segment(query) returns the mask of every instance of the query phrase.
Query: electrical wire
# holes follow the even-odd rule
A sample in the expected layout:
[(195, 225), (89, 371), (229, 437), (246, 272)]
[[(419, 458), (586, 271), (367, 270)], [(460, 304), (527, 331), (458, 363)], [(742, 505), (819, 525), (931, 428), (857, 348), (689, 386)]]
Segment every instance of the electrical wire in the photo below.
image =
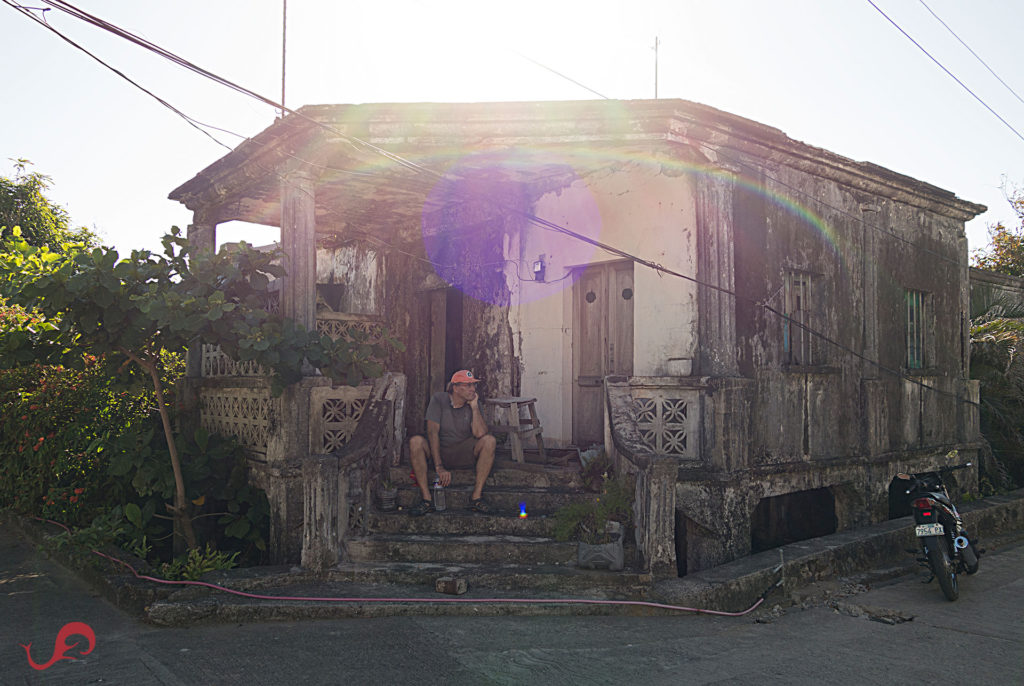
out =
[(874, 8), (901, 33), (917, 47), (933, 62), (964, 89), (1020, 139), (1024, 142), (1024, 136), (1000, 115), (962, 81), (949, 70), (945, 66), (889, 16), (872, 0), (865, 0)]
[(0, 0), (20, 13), (46, 28), (68, 43), (150, 96), (162, 105), (182, 118), (190, 125), (219, 145), (230, 151), (234, 149), (216, 138), (202, 127), (207, 127), (244, 138), (232, 132), (199, 122), (129, 77), (123, 72), (114, 67), (73, 40), (42, 19), (32, 14), (29, 10), (37, 9), (43, 11), (48, 11), (48, 8), (30, 8), (19, 5), (13, 0)]
[(575, 80), (568, 76), (514, 49), (510, 49), (514, 54), (568, 81), (604, 99), (611, 99), (606, 96), (580, 82)]
[(930, 8), (924, 0), (919, 0), (920, 4), (952, 35), (958, 41), (988, 70), (990, 74), (994, 77), (1020, 102), (1024, 105), (1024, 99), (991, 68), (955, 31)]
[[(355, 137), (345, 134), (334, 127), (270, 99), (200, 67), (149, 41), (85, 12), (62, 0), (41, 0), (53, 7), (132, 42), (198, 74), (278, 109), (295, 115), (334, 134), (353, 145), (381, 155), (415, 172), (427, 174), (434, 179), (454, 185), (457, 179), (435, 172)], [(591, 244), (609, 253), (648, 267), (658, 272), (682, 278), (701, 286), (715, 290), (739, 300), (744, 300), (767, 311), (835, 347), (883, 371), (936, 393), (953, 397), (960, 401), (973, 405), (978, 404), (924, 383), (898, 370), (891, 369), (834, 340), (762, 302), (740, 295), (733, 291), (666, 268), (661, 265), (582, 235), (519, 209), (510, 207), (487, 196), (478, 194), (467, 195), (462, 189), (458, 189), (466, 200), (482, 200), (523, 218), (543, 228), (559, 232)], [(10, 0), (2, 1), (25, 14), (21, 8)], [(44, 22), (41, 22), (66, 40), (71, 41)], [(921, 250), (927, 249), (908, 241), (913, 246)], [(860, 218), (855, 219), (880, 231)], [(128, 81), (149, 92), (125, 76)], [(190, 123), (195, 121), (181, 113)], [(751, 168), (740, 160), (732, 160)], [(29, 15), (32, 19), (39, 21), (36, 17)], [(717, 154), (729, 158), (716, 150)], [(883, 233), (900, 238), (888, 232)], [(832, 208), (841, 212), (840, 208)], [(943, 258), (952, 262), (951, 258)]]

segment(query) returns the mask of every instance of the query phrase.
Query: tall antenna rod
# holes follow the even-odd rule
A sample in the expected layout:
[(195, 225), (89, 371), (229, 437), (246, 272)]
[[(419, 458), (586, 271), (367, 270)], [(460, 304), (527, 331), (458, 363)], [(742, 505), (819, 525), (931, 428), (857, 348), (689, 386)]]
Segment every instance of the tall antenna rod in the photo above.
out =
[(654, 46), (655, 57), (654, 66), (654, 98), (658, 100), (658, 54), (659, 40), (656, 35)]
[[(286, 62), (286, 37), (287, 15), (287, 0), (283, 0), (282, 29), (282, 45), (281, 90), (281, 106), (285, 107)], [(284, 118), (285, 114), (285, 110), (281, 108), (281, 117)]]

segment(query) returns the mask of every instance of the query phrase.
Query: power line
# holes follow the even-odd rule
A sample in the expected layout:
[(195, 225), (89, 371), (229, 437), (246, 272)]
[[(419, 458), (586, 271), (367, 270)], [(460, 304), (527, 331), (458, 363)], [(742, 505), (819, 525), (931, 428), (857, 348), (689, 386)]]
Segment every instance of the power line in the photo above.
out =
[[(835, 347), (885, 372), (940, 394), (951, 396), (973, 405), (978, 405), (956, 395), (925, 384), (910, 376), (881, 364), (815, 330), (768, 305), (720, 286), (702, 281), (583, 235), (519, 209), (507, 206), (486, 195), (467, 193), (459, 189), (466, 200), (483, 200), (506, 212), (517, 214), (543, 228), (559, 232), (661, 273), (671, 275), (750, 303), (767, 311)], [(333, 133), (357, 146), (381, 155), (415, 172), (423, 173), (450, 183), (457, 179), (446, 177), (355, 137), (345, 134), (334, 127), (294, 110), (199, 67), (148, 41), (84, 12), (61, 0), (42, 0), (54, 7), (156, 53), (196, 73), (274, 107), (295, 115)], [(162, 103), (167, 104), (149, 91), (89, 53), (43, 22), (49, 28), (53, 31)], [(194, 120), (172, 107), (172, 109), (195, 126)], [(8, 0), (2, 1), (24, 13), (21, 7)], [(39, 21), (35, 16), (29, 15), (34, 21)]]
[(917, 47), (942, 70), (955, 81), (1010, 130), (1019, 138), (1024, 142), (1024, 136), (1019, 132), (981, 98), (957, 77), (892, 19), (881, 9), (877, 6), (873, 0), (866, 0), (873, 7), (901, 33)]
[(223, 129), (203, 123), (189, 116), (166, 101), (99, 57), (65, 35), (42, 19), (33, 14), (28, 10), (49, 11), (49, 8), (32, 8), (19, 5), (12, 0), (1, 0), (6, 4), (52, 32), (63, 40), (84, 53), (102, 65), (130, 83), (182, 118), (191, 126), (199, 131), (219, 145), (230, 151), (234, 149), (216, 138), (202, 127), (210, 128), (234, 135), (239, 135)]
[(922, 0), (919, 0), (920, 4), (944, 27), (964, 46), (989, 72), (994, 77), (1008, 90), (1012, 93), (1017, 100), (1024, 104), (1024, 100), (1003, 79), (999, 77), (993, 69), (948, 25)]
[(560, 77), (604, 99), (611, 99), (606, 96), (578, 81), (516, 50), (511, 49), (513, 53), (526, 60), (546, 70), (551, 72)]
[[(129, 41), (197, 74), (270, 106), (296, 116), (327, 130), (357, 148), (383, 156), (403, 166), (441, 178), (442, 176), (354, 136), (349, 135), (330, 125), (316, 120), (302, 112), (289, 108), (284, 105), (205, 69), (141, 37), (86, 12), (62, 0), (41, 0), (47, 4), (70, 15)], [(2, 0), (13, 7), (12, 0)]]
[[(818, 205), (835, 211), (850, 218), (866, 227), (940, 259), (960, 267), (960, 262), (941, 253), (920, 245), (911, 240), (897, 234), (895, 232), (873, 224), (864, 219), (863, 215), (859, 216), (853, 214), (840, 207), (836, 207), (797, 187), (764, 173), (763, 170), (725, 152), (721, 148), (712, 149), (715, 154), (729, 162), (736, 164), (752, 171), (756, 175), (763, 175), (765, 179), (776, 183), (797, 195), (804, 197), (814, 202)], [(585, 85), (527, 56), (517, 52), (522, 57), (593, 93), (600, 95), (603, 99), (610, 99)], [(710, 150), (709, 146), (702, 146)]]

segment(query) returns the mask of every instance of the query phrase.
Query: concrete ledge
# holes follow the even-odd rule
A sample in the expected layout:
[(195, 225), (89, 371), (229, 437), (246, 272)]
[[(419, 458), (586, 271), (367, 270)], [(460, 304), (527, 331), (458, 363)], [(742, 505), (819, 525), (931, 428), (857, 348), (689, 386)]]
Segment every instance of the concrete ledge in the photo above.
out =
[[(909, 569), (914, 566), (913, 556), (905, 550), (918, 547), (910, 516), (867, 527), (791, 544), (744, 558), (681, 578), (658, 581), (653, 588), (652, 598), (663, 603), (728, 611), (741, 611), (753, 605), (762, 594), (781, 580), (784, 593), (813, 582), (862, 572), (882, 567), (905, 566)], [(1024, 534), (1024, 488), (1008, 494), (965, 504), (959, 509), (969, 532), (985, 545), (985, 540), (1009, 534)]]
[[(216, 593), (203, 589), (158, 586), (91, 565), (78, 558), (48, 547), (45, 552), (62, 564), (74, 570), (116, 605), (150, 622), (163, 625), (183, 625), (206, 622), (286, 620), (295, 621), (323, 618), (451, 615), (563, 615), (676, 614), (672, 611), (635, 606), (563, 604), (553, 599), (566, 595), (542, 584), (527, 589), (519, 582), (504, 590), (471, 588), (463, 602), (444, 601), (415, 603), (401, 599), (434, 594), (434, 590), (425, 591), (420, 574), (415, 568), (397, 582), (392, 570), (377, 575), (361, 570), (336, 569), (325, 575), (287, 567), (237, 569), (208, 575), (207, 581), (275, 596), (317, 597), (342, 595), (359, 598), (389, 598), (389, 602), (360, 601), (332, 604), (284, 599), (261, 600)], [(910, 570), (915, 563), (906, 548), (916, 548), (912, 518), (906, 517), (869, 527), (784, 546), (688, 576), (657, 581), (647, 594), (641, 593), (651, 580), (634, 574), (629, 580), (633, 591), (648, 600), (668, 604), (725, 611), (744, 611), (781, 579), (786, 594), (813, 582), (880, 569)], [(969, 531), (983, 543), (999, 537), (1024, 537), (1024, 489), (962, 506), (961, 510)], [(616, 590), (596, 581), (623, 581), (619, 574), (599, 573), (605, 576), (584, 579), (576, 597), (591, 599), (620, 597)], [(25, 538), (39, 545), (50, 532), (48, 527), (31, 520), (8, 516), (4, 522), (19, 530)], [(486, 602), (483, 597), (508, 597), (510, 601)], [(511, 598), (531, 598), (535, 604), (515, 603)], [(431, 569), (430, 579), (444, 571)], [(498, 577), (503, 571), (497, 568), (491, 574)]]
[[(60, 549), (46, 539), (61, 531), (57, 526), (28, 518), (0, 512), (0, 522), (19, 532), (23, 538), (31, 542), (45, 556), (72, 571), (107, 600), (124, 611), (140, 617), (148, 605), (168, 597), (175, 589), (137, 579), (123, 568), (115, 570), (115, 564), (98, 557), (76, 554), (67, 549)], [(127, 561), (143, 573), (149, 573), (145, 562), (129, 556), (122, 550), (107, 550), (107, 554)]]

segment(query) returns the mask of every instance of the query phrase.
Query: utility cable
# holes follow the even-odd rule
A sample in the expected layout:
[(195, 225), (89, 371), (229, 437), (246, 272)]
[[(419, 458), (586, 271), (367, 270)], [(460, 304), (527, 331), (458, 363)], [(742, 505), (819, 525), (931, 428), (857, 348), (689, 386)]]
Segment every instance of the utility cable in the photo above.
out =
[[(295, 115), (331, 132), (352, 144), (382, 155), (415, 172), (425, 173), (434, 178), (452, 183), (454, 179), (428, 169), (355, 137), (345, 134), (334, 127), (294, 110), (199, 67), (168, 51), (127, 31), (84, 12), (61, 0), (41, 0), (48, 4), (75, 17), (115, 34), (162, 56), (194, 72), (256, 99), (275, 108)], [(491, 198), (475, 194), (468, 199), (482, 200), (521, 216), (530, 222), (547, 229), (557, 231), (594, 245), (610, 253), (650, 268), (658, 272), (676, 276), (760, 307), (782, 319), (838, 348), (883, 371), (940, 394), (954, 397), (972, 405), (979, 404), (961, 398), (955, 394), (927, 385), (897, 370), (892, 370), (771, 307), (730, 290), (666, 268), (661, 265), (582, 235), (519, 209), (505, 206)], [(7, 4), (24, 12), (10, 0), (2, 0)], [(34, 20), (39, 21), (36, 17), (29, 15)]]
[[(139, 36), (88, 13), (63, 0), (41, 0), (52, 7), (131, 42), (197, 74), (270, 106), (319, 126), (348, 142), (354, 147), (378, 154), (405, 167), (441, 178), (441, 175), (356, 137), (349, 135), (334, 127), (288, 107), (219, 75), (209, 71)], [(13, 7), (12, 0), (2, 0)]]
[[(804, 198), (820, 206), (849, 217), (860, 224), (913, 248), (959, 267), (959, 262), (941, 253), (915, 243), (892, 230), (868, 222), (862, 215), (858, 216), (840, 207), (830, 205), (801, 188), (765, 173), (764, 170), (743, 161), (705, 143), (697, 143), (700, 147), (725, 160), (753, 172), (754, 176), (764, 175), (764, 178), (785, 188), (797, 196)], [(563, 74), (554, 70), (535, 59), (521, 53), (515, 52), (520, 56), (576, 85), (581, 86), (589, 91), (606, 99), (611, 99), (606, 95), (602, 95), (595, 90)]]
[[(372, 151), (415, 171), (428, 174), (435, 180), (443, 180), (445, 176), (355, 137), (345, 134), (334, 127), (283, 105), (199, 67), (167, 50), (103, 20), (88, 14), (61, 0), (42, 0), (47, 3), (93, 25), (109, 31), (196, 73), (258, 100), (275, 108), (298, 116), (354, 144), (363, 146)], [(876, 231), (960, 267), (959, 262), (942, 254), (920, 245), (895, 233), (872, 224), (840, 208), (832, 206), (797, 188), (778, 179), (765, 175), (766, 179), (775, 182), (801, 196), (814, 200), (818, 204), (850, 217)], [(718, 149), (713, 152), (727, 160), (743, 166), (759, 174), (763, 171)], [(565, 75), (537, 62), (541, 66), (577, 85), (581, 86), (605, 99), (607, 97)], [(2, 0), (13, 7), (12, 0)]]
[(182, 118), (191, 126), (209, 138), (217, 144), (230, 151), (234, 149), (216, 138), (202, 127), (211, 128), (235, 135), (231, 132), (198, 121), (186, 114), (129, 77), (124, 73), (103, 60), (43, 20), (28, 11), (35, 8), (29, 8), (19, 5), (13, 0), (1, 0), (6, 4), (51, 31), (63, 40), (84, 53), (102, 65), (130, 83)]
[(892, 19), (872, 0), (865, 0), (872, 6), (901, 33), (917, 47), (933, 62), (964, 89), (1020, 139), (1024, 142), (1024, 136), (991, 107), (929, 52), (898, 24)]
[(510, 48), (513, 53), (522, 58), (574, 84), (603, 99), (610, 99), (609, 97), (602, 94), (580, 82), (575, 80), (568, 76), (514, 49)]
[(919, 0), (920, 4), (952, 35), (958, 41), (988, 70), (990, 74), (994, 77), (1020, 102), (1024, 105), (1024, 99), (991, 68), (955, 31), (932, 10), (924, 0)]

